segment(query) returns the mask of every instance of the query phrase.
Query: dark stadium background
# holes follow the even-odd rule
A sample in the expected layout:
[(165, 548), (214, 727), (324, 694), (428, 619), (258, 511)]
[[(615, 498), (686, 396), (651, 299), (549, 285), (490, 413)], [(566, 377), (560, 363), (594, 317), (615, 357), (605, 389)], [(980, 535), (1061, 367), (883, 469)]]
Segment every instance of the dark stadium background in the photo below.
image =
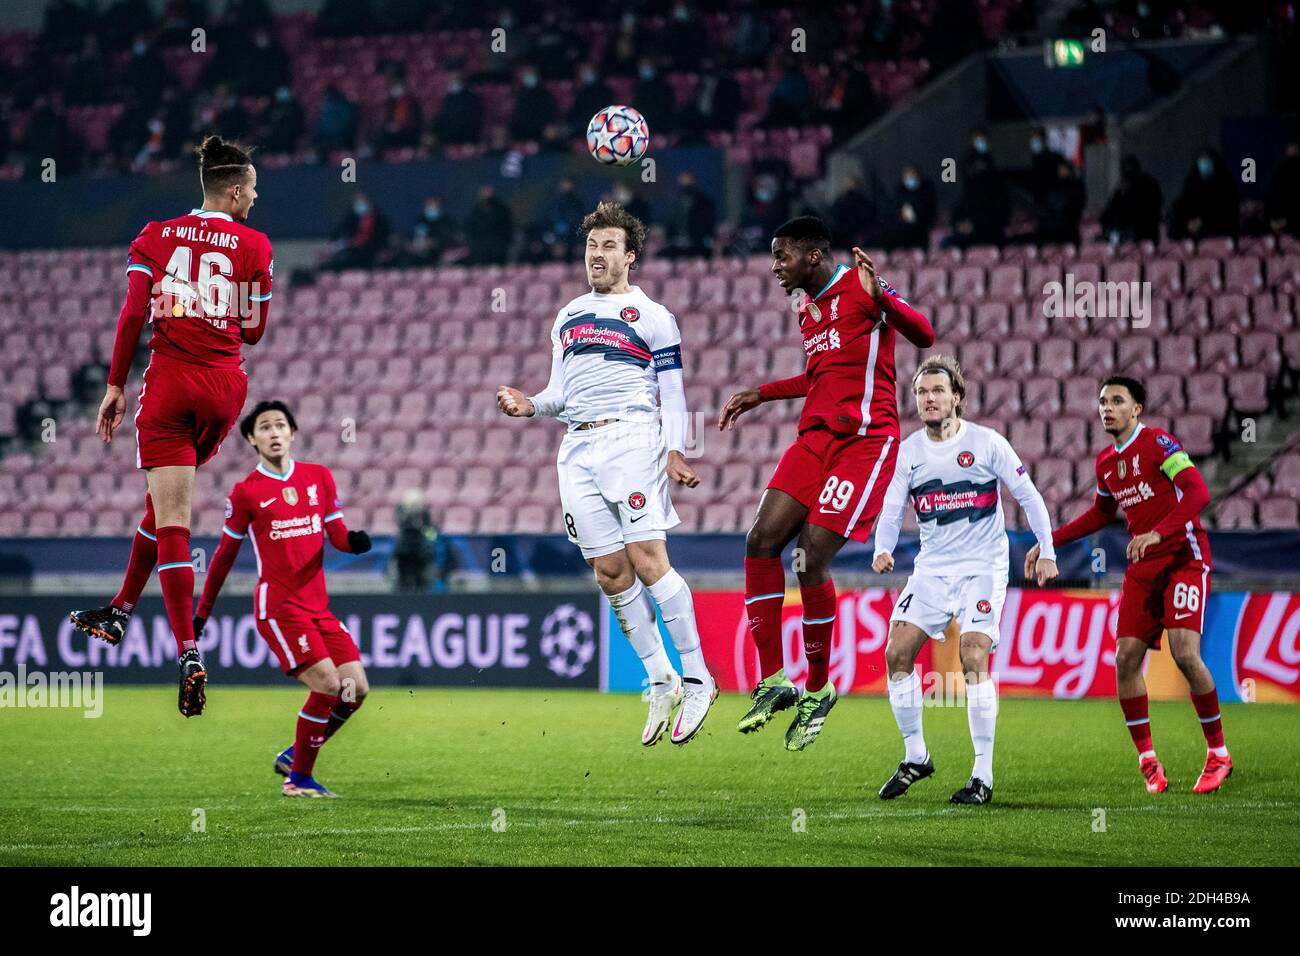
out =
[[(358, 559), (329, 552), (329, 584), (341, 614), (353, 614), (377, 682), (578, 685), (636, 689), (625, 646), (562, 533), (553, 463), (559, 428), (503, 419), (492, 402), (498, 383), (540, 388), (550, 362), (544, 340), (556, 307), (582, 289), (576, 222), (602, 196), (629, 202), (652, 226), (636, 282), (680, 317), (701, 487), (675, 495), (683, 521), (669, 550), (700, 596), (706, 639), (730, 690), (746, 689), (745, 637), (738, 625), (743, 534), (773, 463), (792, 435), (797, 405), (769, 404), (725, 437), (710, 427), (730, 391), (800, 369), (788, 304), (768, 272), (768, 236), (788, 215), (814, 211), (831, 222), (838, 256), (864, 244), (886, 278), (933, 319), (940, 351), (957, 354), (971, 380), (970, 417), (1003, 430), (1024, 457), (1058, 524), (1091, 499), (1098, 378), (1116, 370), (1145, 378), (1152, 396), (1144, 420), (1172, 428), (1197, 460), (1215, 497), (1206, 515), (1216, 560), (1207, 651), (1225, 699), (1300, 699), (1294, 637), (1300, 617), (1300, 443), (1294, 426), (1300, 370), (1300, 171), (1295, 4), (867, 0), (802, 9), (771, 3), (419, 3), (412, 0), (9, 1), (0, 18), (0, 565), (0, 666), (105, 666), (112, 681), (169, 681), (165, 620), (152, 583), (128, 648), (88, 648), (63, 612), (114, 592), (144, 499), (129, 416), (109, 449), (92, 434), (123, 293), (126, 245), (144, 221), (183, 213), (198, 197), (190, 147), (208, 130), (257, 145), (261, 196), (250, 222), (275, 242), (277, 294), (268, 336), (246, 352), (251, 401), (274, 396), (292, 403), (301, 426), (298, 457), (326, 462), (338, 477), (350, 525), (375, 534), (376, 550)], [(1113, 670), (1081, 622), (1112, 609), (1127, 537), (1120, 526), (1063, 550), (1061, 588), (1021, 591), (1001, 666), (1022, 674), (1025, 655), (1051, 660), (1022, 690), (1064, 696), (1113, 694)], [(848, 546), (836, 564), (842, 620), (836, 674), (856, 690), (880, 690), (883, 614), (916, 549), (910, 513), (896, 576), (871, 576), (865, 547)], [(253, 555), (245, 548), (206, 639), (231, 684), (274, 677), (248, 625)], [(505, 670), (499, 636), (483, 667), (443, 653), (431, 634), (481, 613), (527, 616), (527, 676)], [(648, 116), (653, 164), (613, 170), (586, 156), (585, 117), (609, 102), (631, 103)], [(1152, 293), (1153, 320), (1045, 315), (1050, 282), (1139, 282)], [(230, 440), (196, 483), (194, 533), (200, 572), (216, 541), (226, 490), (252, 465), (249, 450)], [(349, 247), (360, 194), (378, 211), (374, 244)], [(1181, 698), (1178, 672), (1164, 657), (1152, 665), (1155, 694)], [(1010, 498), (1014, 575), (1029, 538)], [(415, 580), (401, 589), (396, 554), (403, 540)], [(901, 383), (923, 356), (904, 344), (898, 356)], [(905, 431), (915, 415), (901, 387)], [(127, 393), (133, 410), (142, 360)]]

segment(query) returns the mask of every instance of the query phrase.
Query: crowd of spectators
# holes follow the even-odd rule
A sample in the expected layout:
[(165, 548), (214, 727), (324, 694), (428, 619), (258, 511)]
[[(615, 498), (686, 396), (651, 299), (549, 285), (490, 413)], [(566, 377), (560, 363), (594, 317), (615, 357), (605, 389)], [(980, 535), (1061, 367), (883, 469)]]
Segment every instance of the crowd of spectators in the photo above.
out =
[[(152, 172), (186, 156), (189, 145), (214, 127), (230, 138), (246, 137), (265, 153), (298, 153), (321, 159), (338, 150), (384, 153), (408, 149), (435, 156), (463, 144), (530, 143), (541, 149), (569, 150), (582, 139), (589, 117), (613, 99), (608, 79), (627, 78), (632, 84), (631, 102), (654, 121), (655, 134), (669, 142), (701, 142), (709, 133), (732, 131), (745, 110), (758, 111), (760, 128), (829, 125), (837, 137), (867, 125), (886, 105), (865, 67), (904, 56), (937, 69), (989, 41), (980, 27), (976, 0), (926, 0), (905, 4), (882, 0), (856, 0), (799, 15), (808, 53), (792, 51), (786, 9), (756, 0), (731, 0), (723, 43), (706, 28), (706, 11), (680, 0), (667, 7), (632, 3), (613, 21), (612, 34), (592, 63), (591, 24), (609, 12), (590, 2), (479, 5), (415, 0), (325, 0), (311, 27), (317, 36), (328, 37), (459, 29), (508, 30), (507, 50), (486, 68), (471, 70), (451, 56), (445, 97), (428, 112), (408, 86), (402, 63), (381, 64), (389, 89), (381, 111), (367, 108), (333, 85), (306, 103), (293, 73), (294, 51), (282, 48), (268, 0), (50, 0), (43, 29), (21, 62), (0, 62), (0, 164), (17, 163), (36, 176), (42, 159), (54, 157), (65, 171)], [(111, 104), (123, 107), (104, 147), (90, 144), (69, 125), (69, 108)], [(202, 73), (183, 82), (169, 67), (169, 55), (193, 48), (195, 29), (203, 29)], [(762, 102), (747, 103), (736, 73), (755, 67), (774, 79)], [(513, 88), (509, 116), (487, 116), (483, 85), (505, 83)], [(573, 104), (562, 110), (548, 84), (560, 80), (573, 82)], [(675, 88), (674, 77), (684, 73), (698, 78), (687, 94)], [(1033, 4), (1001, 0), (1019, 13)]]
[[(1098, 233), (1086, 234), (1083, 227), (1087, 196), (1078, 156), (1070, 157), (1052, 147), (1045, 129), (1033, 130), (1028, 143), (1029, 165), (1006, 167), (994, 157), (986, 130), (977, 127), (970, 134), (968, 150), (958, 165), (955, 181), (943, 187), (956, 190), (948, 231), (940, 243), (944, 248), (965, 248), (978, 245), (1077, 244), (1083, 241), (1158, 241), (1162, 235), (1174, 240), (1266, 234), (1300, 236), (1300, 139), (1289, 142), (1273, 174), (1263, 203), (1248, 200), (1216, 149), (1207, 146), (1192, 163), (1177, 195), (1167, 205), (1159, 184), (1134, 155), (1121, 160), (1119, 182), (1100, 212)], [(917, 165), (907, 164), (894, 185), (869, 192), (856, 176), (843, 182), (828, 212), (837, 240), (843, 244), (895, 248), (927, 248), (939, 219), (935, 182), (923, 175)], [(1104, 124), (1088, 118), (1080, 129), (1079, 143), (1104, 141)]]

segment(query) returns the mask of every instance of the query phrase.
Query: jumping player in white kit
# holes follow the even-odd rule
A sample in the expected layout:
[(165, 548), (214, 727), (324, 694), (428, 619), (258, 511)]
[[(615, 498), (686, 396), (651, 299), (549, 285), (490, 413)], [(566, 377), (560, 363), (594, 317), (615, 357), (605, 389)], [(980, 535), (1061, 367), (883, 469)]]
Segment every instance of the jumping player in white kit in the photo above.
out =
[(1050, 517), (1046, 505), (1009, 442), (995, 430), (962, 420), (966, 386), (958, 363), (948, 356), (933, 356), (923, 361), (912, 379), (918, 412), (925, 427), (904, 439), (875, 534), (873, 569), (882, 574), (891, 570), (905, 505), (910, 497), (920, 528), (920, 549), (911, 574), (892, 612), (886, 656), (889, 700), (907, 750), (903, 761), (878, 793), (883, 800), (899, 797), (915, 782), (935, 773), (923, 736), (921, 680), (912, 668), (926, 639), (942, 640), (951, 619), (960, 625), (960, 658), (966, 681), (968, 721), (976, 759), (969, 783), (950, 797), (954, 804), (983, 804), (992, 801), (992, 759), (998, 702), (996, 687), (989, 674), (989, 655), (998, 643), (1000, 618), (1009, 575), (1009, 548), (998, 483), (1009, 489), (1024, 510), (1041, 549), (1034, 573), (1040, 586), (1057, 575)]
[[(553, 416), (568, 424), (556, 461), (567, 537), (579, 547), (648, 673), (649, 712), (642, 736), (643, 746), (655, 745), (672, 722), (670, 741), (683, 745), (697, 734), (718, 692), (704, 662), (689, 586), (669, 564), (665, 533), (680, 522), (669, 495), (669, 481), (694, 488), (700, 481), (685, 459), (687, 412), (683, 381), (680, 334), (674, 315), (628, 282), (628, 274), (641, 255), (646, 226), (616, 203), (602, 202), (580, 225), (586, 240), (585, 263), (590, 290), (559, 310), (551, 333), (552, 369), (548, 387), (530, 398), (510, 386), (500, 385), (496, 397), (501, 411), (510, 417)], [(683, 663), (678, 676), (665, 652), (656, 623), (655, 602)]]

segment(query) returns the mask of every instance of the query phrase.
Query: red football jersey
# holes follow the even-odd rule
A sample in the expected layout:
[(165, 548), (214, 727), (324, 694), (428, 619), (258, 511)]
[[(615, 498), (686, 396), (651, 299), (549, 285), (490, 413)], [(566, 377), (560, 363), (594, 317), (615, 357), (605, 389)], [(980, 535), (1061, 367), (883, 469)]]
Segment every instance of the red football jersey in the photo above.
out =
[[(841, 434), (901, 436), (896, 397), (895, 347), (896, 333), (887, 322), (882, 322), (880, 311), (862, 286), (855, 269), (840, 264), (824, 290), (814, 298), (806, 300), (798, 315), (806, 358), (807, 391), (798, 426), (800, 432), (820, 425)], [(899, 296), (882, 278), (881, 284), (887, 295)]]
[(170, 221), (148, 223), (131, 245), (127, 272), (141, 272), (150, 276), (153, 292), (149, 314), (153, 327), (149, 349), (190, 363), (210, 367), (239, 367), (242, 342), (261, 338), (257, 325), (265, 320), (266, 304), (271, 297), (273, 264), (271, 243), (266, 235), (234, 220), (224, 212), (197, 209)]
[(259, 579), (253, 602), (257, 619), (290, 615), (323, 616), (329, 613), (323, 568), (325, 535), (329, 523), (343, 520), (343, 514), (332, 474), (324, 465), (293, 461), (285, 475), (278, 475), (260, 464), (233, 488), (226, 507), (226, 519), (223, 533), (239, 540), (246, 535), (252, 542), (258, 566)]
[[(1182, 495), (1172, 479), (1181, 471), (1194, 466), (1178, 440), (1163, 429), (1146, 426), (1140, 423), (1122, 446), (1110, 445), (1096, 456), (1097, 494), (1112, 498), (1123, 509), (1129, 531), (1135, 536), (1151, 532), (1168, 515)], [(1146, 557), (1172, 557), (1185, 550), (1190, 558), (1211, 566), (1210, 543), (1197, 515), (1183, 527), (1183, 533), (1164, 537), (1158, 545), (1147, 550)]]

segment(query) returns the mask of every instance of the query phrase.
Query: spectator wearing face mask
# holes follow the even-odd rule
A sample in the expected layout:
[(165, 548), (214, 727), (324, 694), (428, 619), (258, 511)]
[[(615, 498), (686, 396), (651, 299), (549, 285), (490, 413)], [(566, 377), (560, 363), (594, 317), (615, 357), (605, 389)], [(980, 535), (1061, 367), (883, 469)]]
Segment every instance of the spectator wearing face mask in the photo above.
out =
[(953, 214), (953, 231), (942, 243), (945, 248), (966, 248), (973, 245), (1002, 245), (1005, 240), (1005, 231), (1010, 213), (1010, 196), (1004, 177), (993, 165), (991, 158), (976, 147), (977, 156), (972, 157), (962, 179), (962, 194)]
[(445, 145), (457, 145), (478, 142), (482, 127), (483, 103), (478, 94), (467, 88), (460, 73), (452, 73), (440, 113), (433, 124), (434, 132), (438, 141)]
[(412, 148), (419, 144), (422, 117), (419, 103), (406, 87), (402, 79), (394, 79), (385, 102), (383, 124), (375, 140), (375, 148), (380, 151), (393, 149)]
[(667, 256), (708, 256), (712, 250), (714, 229), (716, 224), (715, 206), (711, 197), (699, 187), (693, 174), (684, 172), (678, 179), (679, 189), (668, 226), (668, 243)]
[(1225, 168), (1216, 150), (1208, 147), (1197, 157), (1171, 210), (1169, 226), (1170, 237), (1176, 239), (1188, 238), (1197, 240), (1208, 237), (1236, 236), (1239, 223), (1239, 196), (1234, 181)]
[(485, 184), (480, 189), (478, 199), (466, 218), (464, 229), (469, 255), (465, 263), (470, 265), (491, 264), (500, 264), (507, 261), (513, 241), (513, 215), (508, 205), (497, 196), (493, 185)]
[(511, 139), (515, 141), (539, 141), (546, 127), (556, 119), (557, 107), (555, 100), (542, 83), (537, 69), (529, 65), (522, 71), (520, 79), (521, 87), (517, 92), (509, 126)]
[(703, 142), (709, 132), (733, 130), (743, 106), (743, 98), (739, 85), (730, 72), (719, 68), (717, 62), (710, 56), (705, 55), (699, 63), (698, 69), (700, 80), (691, 99), (686, 105), (679, 120), (687, 141)]
[(264, 150), (269, 153), (291, 153), (297, 149), (304, 130), (304, 114), (301, 106), (294, 97), (290, 88), (286, 85), (277, 89), (272, 103), (262, 115), (263, 128), (259, 138)]
[(1031, 159), (1030, 190), (1035, 203), (1041, 204), (1051, 190), (1058, 186), (1058, 165), (1066, 158), (1048, 145), (1046, 131), (1039, 127), (1030, 134), (1029, 147)]
[(931, 231), (936, 220), (936, 202), (934, 186), (931, 182), (922, 178), (916, 166), (910, 164), (903, 167), (899, 180), (893, 192), (889, 213), (883, 226), (878, 241), (883, 248), (927, 248)]
[(610, 87), (590, 64), (584, 64), (579, 71), (579, 82), (575, 89), (573, 102), (568, 115), (568, 124), (574, 136), (583, 136), (592, 117), (599, 111), (614, 102), (614, 95)]
[(375, 264), (377, 257), (386, 249), (389, 235), (389, 226), (386, 218), (373, 204), (367, 194), (359, 193), (354, 197), (350, 210), (337, 227), (330, 248), (330, 254), (320, 267), (324, 270), (337, 270), (353, 268), (368, 268)]
[(656, 129), (667, 130), (676, 128), (675, 94), (671, 86), (660, 74), (654, 61), (649, 58), (642, 58), (638, 66), (638, 77), (633, 102), (645, 118), (653, 135)]
[(1162, 206), (1162, 194), (1158, 181), (1143, 170), (1136, 156), (1127, 156), (1122, 160), (1120, 182), (1101, 215), (1102, 238), (1114, 244), (1127, 241), (1158, 241)]
[(851, 176), (844, 181), (844, 188), (832, 205), (830, 218), (831, 232), (840, 246), (867, 246), (872, 242), (876, 233), (877, 218), (875, 206), (865, 193), (861, 180)]
[(356, 105), (347, 99), (332, 83), (325, 89), (314, 135), (316, 148), (322, 153), (327, 154), (334, 151), (355, 148), (358, 120), (358, 113)]
[(995, 165), (987, 133), (983, 128), (976, 128), (971, 131), (969, 148), (963, 159), (960, 172), (964, 179), (968, 177), (972, 169), (978, 164), (982, 169), (995, 168)]
[(443, 199), (440, 195), (432, 195), (425, 199), (422, 211), (413, 228), (409, 239), (392, 260), (391, 265), (397, 268), (432, 267), (440, 265), (447, 252), (457, 242), (456, 225), (445, 213)]

